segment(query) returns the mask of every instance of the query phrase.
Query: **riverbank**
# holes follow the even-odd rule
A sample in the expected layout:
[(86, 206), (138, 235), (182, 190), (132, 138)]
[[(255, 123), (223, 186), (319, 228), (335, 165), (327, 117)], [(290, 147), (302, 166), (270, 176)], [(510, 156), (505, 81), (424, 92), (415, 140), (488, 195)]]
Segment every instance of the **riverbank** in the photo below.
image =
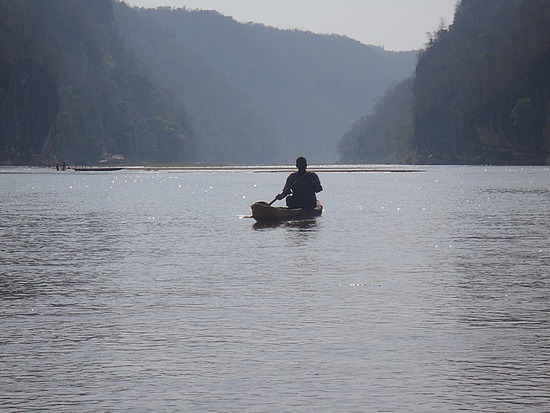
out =
[[(241, 171), (248, 171), (262, 173), (289, 172), (297, 168), (292, 165), (198, 165), (136, 165), (105, 167), (107, 166), (88, 166), (84, 167), (80, 166), (70, 167), (68, 168), (77, 171), (104, 171), (109, 170), (150, 171), (198, 172), (203, 171), (207, 172), (214, 171), (226, 171), (230, 172)], [(314, 172), (395, 172), (423, 172), (426, 170), (419, 168), (413, 168), (409, 165), (390, 165), (386, 166), (382, 165), (340, 165), (329, 164), (325, 165), (309, 165), (308, 170)]]

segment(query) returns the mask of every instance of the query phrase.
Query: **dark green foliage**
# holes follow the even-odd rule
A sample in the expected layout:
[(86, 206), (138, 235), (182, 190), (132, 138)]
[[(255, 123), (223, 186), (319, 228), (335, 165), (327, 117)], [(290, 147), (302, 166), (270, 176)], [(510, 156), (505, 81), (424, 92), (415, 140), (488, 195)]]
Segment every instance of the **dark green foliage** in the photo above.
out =
[(449, 30), (437, 33), (428, 48), (420, 56), (416, 71), (414, 112), (416, 144), (423, 159), (447, 163), (544, 163), (548, 154), (549, 140), (543, 136), (543, 128), (550, 112), (550, 2), (543, 0), (463, 0), (457, 10), (454, 23)]
[(127, 161), (261, 163), (287, 161), (303, 154), (317, 161), (334, 161), (337, 139), (351, 122), (375, 104), (374, 100), (390, 83), (409, 76), (414, 66), (414, 53), (392, 53), (339, 36), (318, 35), (297, 31), (285, 31), (252, 24), (242, 24), (214, 12), (191, 12), (184, 9), (161, 8), (154, 10), (138, 9), (116, 0), (0, 0), (0, 164), (29, 164), (63, 162), (84, 164), (122, 157)]
[[(414, 98), (410, 107), (411, 113), (403, 122), (404, 108), (387, 104), (398, 91), (391, 90), (372, 114), (357, 123), (341, 142), (340, 149), (343, 161), (440, 163), (547, 164), (550, 144), (550, 0), (463, 0), (458, 6), (453, 25), (447, 29), (443, 27), (431, 36), (427, 47), (419, 56), (413, 85)], [(396, 126), (400, 124), (406, 124), (405, 132), (396, 135), (406, 137), (399, 156), (395, 157)]]
[(183, 110), (162, 97), (157, 87), (141, 73), (114, 28), (112, 0), (0, 0), (0, 110), (0, 163), (51, 163), (56, 159), (73, 163), (93, 163), (117, 154), (128, 160), (183, 161), (189, 157), (189, 129)]
[(51, 134), (59, 102), (56, 91), (58, 82), (56, 57), (48, 53), (51, 38), (45, 29), (38, 11), (33, 9), (28, 1), (13, 1), (0, 1), (0, 161), (16, 159), (31, 160), (39, 157), (52, 147)]
[(414, 162), (412, 147), (413, 124), (412, 115), (412, 102), (413, 96), (412, 91), (413, 79), (411, 78), (391, 86), (375, 107), (373, 113), (357, 121), (352, 128), (342, 139), (339, 145), (339, 150), (342, 162), (351, 163), (410, 163)]

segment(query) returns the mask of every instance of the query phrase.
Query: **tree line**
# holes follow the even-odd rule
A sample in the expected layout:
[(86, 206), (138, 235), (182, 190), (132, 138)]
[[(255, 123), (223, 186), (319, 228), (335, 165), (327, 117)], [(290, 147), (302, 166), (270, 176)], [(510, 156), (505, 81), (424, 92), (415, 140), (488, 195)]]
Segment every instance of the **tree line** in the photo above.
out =
[(244, 163), (286, 162), (300, 153), (317, 160), (334, 161), (337, 157), (336, 146), (339, 138), (352, 121), (374, 105), (375, 99), (394, 81), (407, 77), (414, 70), (414, 52), (390, 52), (340, 36), (280, 30), (257, 24), (243, 24), (214, 12), (191, 11), (184, 8), (147, 9), (132, 7), (119, 0), (0, 0), (0, 164), (54, 164), (58, 162), (89, 164), (117, 159), (127, 162), (185, 163), (190, 162)]
[[(356, 124), (342, 139), (339, 148), (343, 161), (356, 160), (369, 162), (444, 163), (467, 164), (547, 164), (550, 145), (550, 2), (543, 0), (463, 0), (457, 6), (453, 24), (449, 27), (442, 27), (430, 36), (426, 49), (420, 52), (414, 76), (399, 86), (389, 90), (371, 115)], [(385, 109), (392, 100), (401, 101), (390, 114)], [(384, 125), (384, 133), (380, 133), (380, 124)], [(386, 147), (381, 152), (374, 147)]]
[(0, 152), (0, 162), (6, 164), (50, 164), (61, 161), (83, 164), (105, 160), (116, 155), (127, 160), (144, 159), (166, 162), (185, 159), (192, 150), (192, 131), (182, 106), (170, 101), (162, 91), (152, 83), (140, 69), (131, 53), (126, 49), (114, 26), (113, 8), (110, 0), (81, 1), (75, 0), (1, 0), (0, 5)]

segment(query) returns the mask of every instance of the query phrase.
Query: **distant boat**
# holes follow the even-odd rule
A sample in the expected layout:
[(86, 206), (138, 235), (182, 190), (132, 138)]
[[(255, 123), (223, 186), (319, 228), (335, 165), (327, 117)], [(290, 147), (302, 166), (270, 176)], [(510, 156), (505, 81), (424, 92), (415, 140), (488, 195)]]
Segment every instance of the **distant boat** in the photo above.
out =
[(124, 169), (121, 167), (75, 167), (71, 168), (78, 172), (90, 172), (109, 171), (118, 171)]
[(305, 219), (321, 216), (323, 208), (319, 200), (316, 207), (312, 209), (301, 208), (297, 209), (290, 209), (286, 207), (275, 207), (271, 206), (266, 202), (260, 201), (251, 205), (252, 213), (252, 217), (258, 222), (278, 222)]

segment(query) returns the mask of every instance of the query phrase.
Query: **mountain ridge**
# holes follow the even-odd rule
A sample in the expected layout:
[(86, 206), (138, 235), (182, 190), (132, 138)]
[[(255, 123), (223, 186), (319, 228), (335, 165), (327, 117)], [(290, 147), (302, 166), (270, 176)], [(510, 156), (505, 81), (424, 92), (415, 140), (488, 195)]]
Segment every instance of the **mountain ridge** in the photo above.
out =
[[(337, 141), (342, 132), (364, 109), (373, 105), (377, 96), (393, 81), (405, 77), (412, 71), (416, 54), (412, 52), (387, 52), (375, 46), (367, 46), (355, 40), (335, 35), (317, 35), (310, 32), (275, 29), (259, 24), (243, 24), (213, 11), (191, 11), (184, 9), (159, 8), (155, 9), (133, 9), (133, 13), (147, 17), (172, 33), (172, 40), (176, 40), (190, 52), (204, 60), (208, 69), (219, 71), (224, 79), (252, 99), (255, 108), (263, 112), (268, 131), (275, 135), (271, 138), (280, 142), (281, 150), (277, 160), (281, 161), (298, 152), (308, 153), (315, 158), (327, 161), (335, 161)], [(209, 135), (208, 125), (200, 118), (211, 109), (202, 104), (201, 111), (192, 111), (191, 116), (200, 119), (198, 123)], [(140, 46), (138, 34), (126, 32), (126, 36), (133, 39), (136, 50), (144, 55), (151, 52)], [(186, 101), (186, 91), (176, 92), (182, 101)], [(203, 142), (208, 141), (209, 136), (203, 136)], [(171, 80), (163, 79), (166, 85)], [(221, 160), (215, 156), (213, 160)]]
[(91, 2), (68, 0), (0, 0), (0, 164), (51, 164), (57, 162), (85, 164), (120, 159), (127, 163), (143, 162), (166, 163), (259, 163), (288, 162), (302, 154), (318, 162), (335, 161), (338, 138), (354, 119), (372, 106), (390, 83), (409, 75), (414, 67), (416, 52), (389, 52), (338, 35), (317, 35), (310, 32), (275, 29), (256, 24), (243, 24), (216, 12), (195, 12), (170, 8), (148, 9), (131, 7), (119, 0), (95, 0)]

